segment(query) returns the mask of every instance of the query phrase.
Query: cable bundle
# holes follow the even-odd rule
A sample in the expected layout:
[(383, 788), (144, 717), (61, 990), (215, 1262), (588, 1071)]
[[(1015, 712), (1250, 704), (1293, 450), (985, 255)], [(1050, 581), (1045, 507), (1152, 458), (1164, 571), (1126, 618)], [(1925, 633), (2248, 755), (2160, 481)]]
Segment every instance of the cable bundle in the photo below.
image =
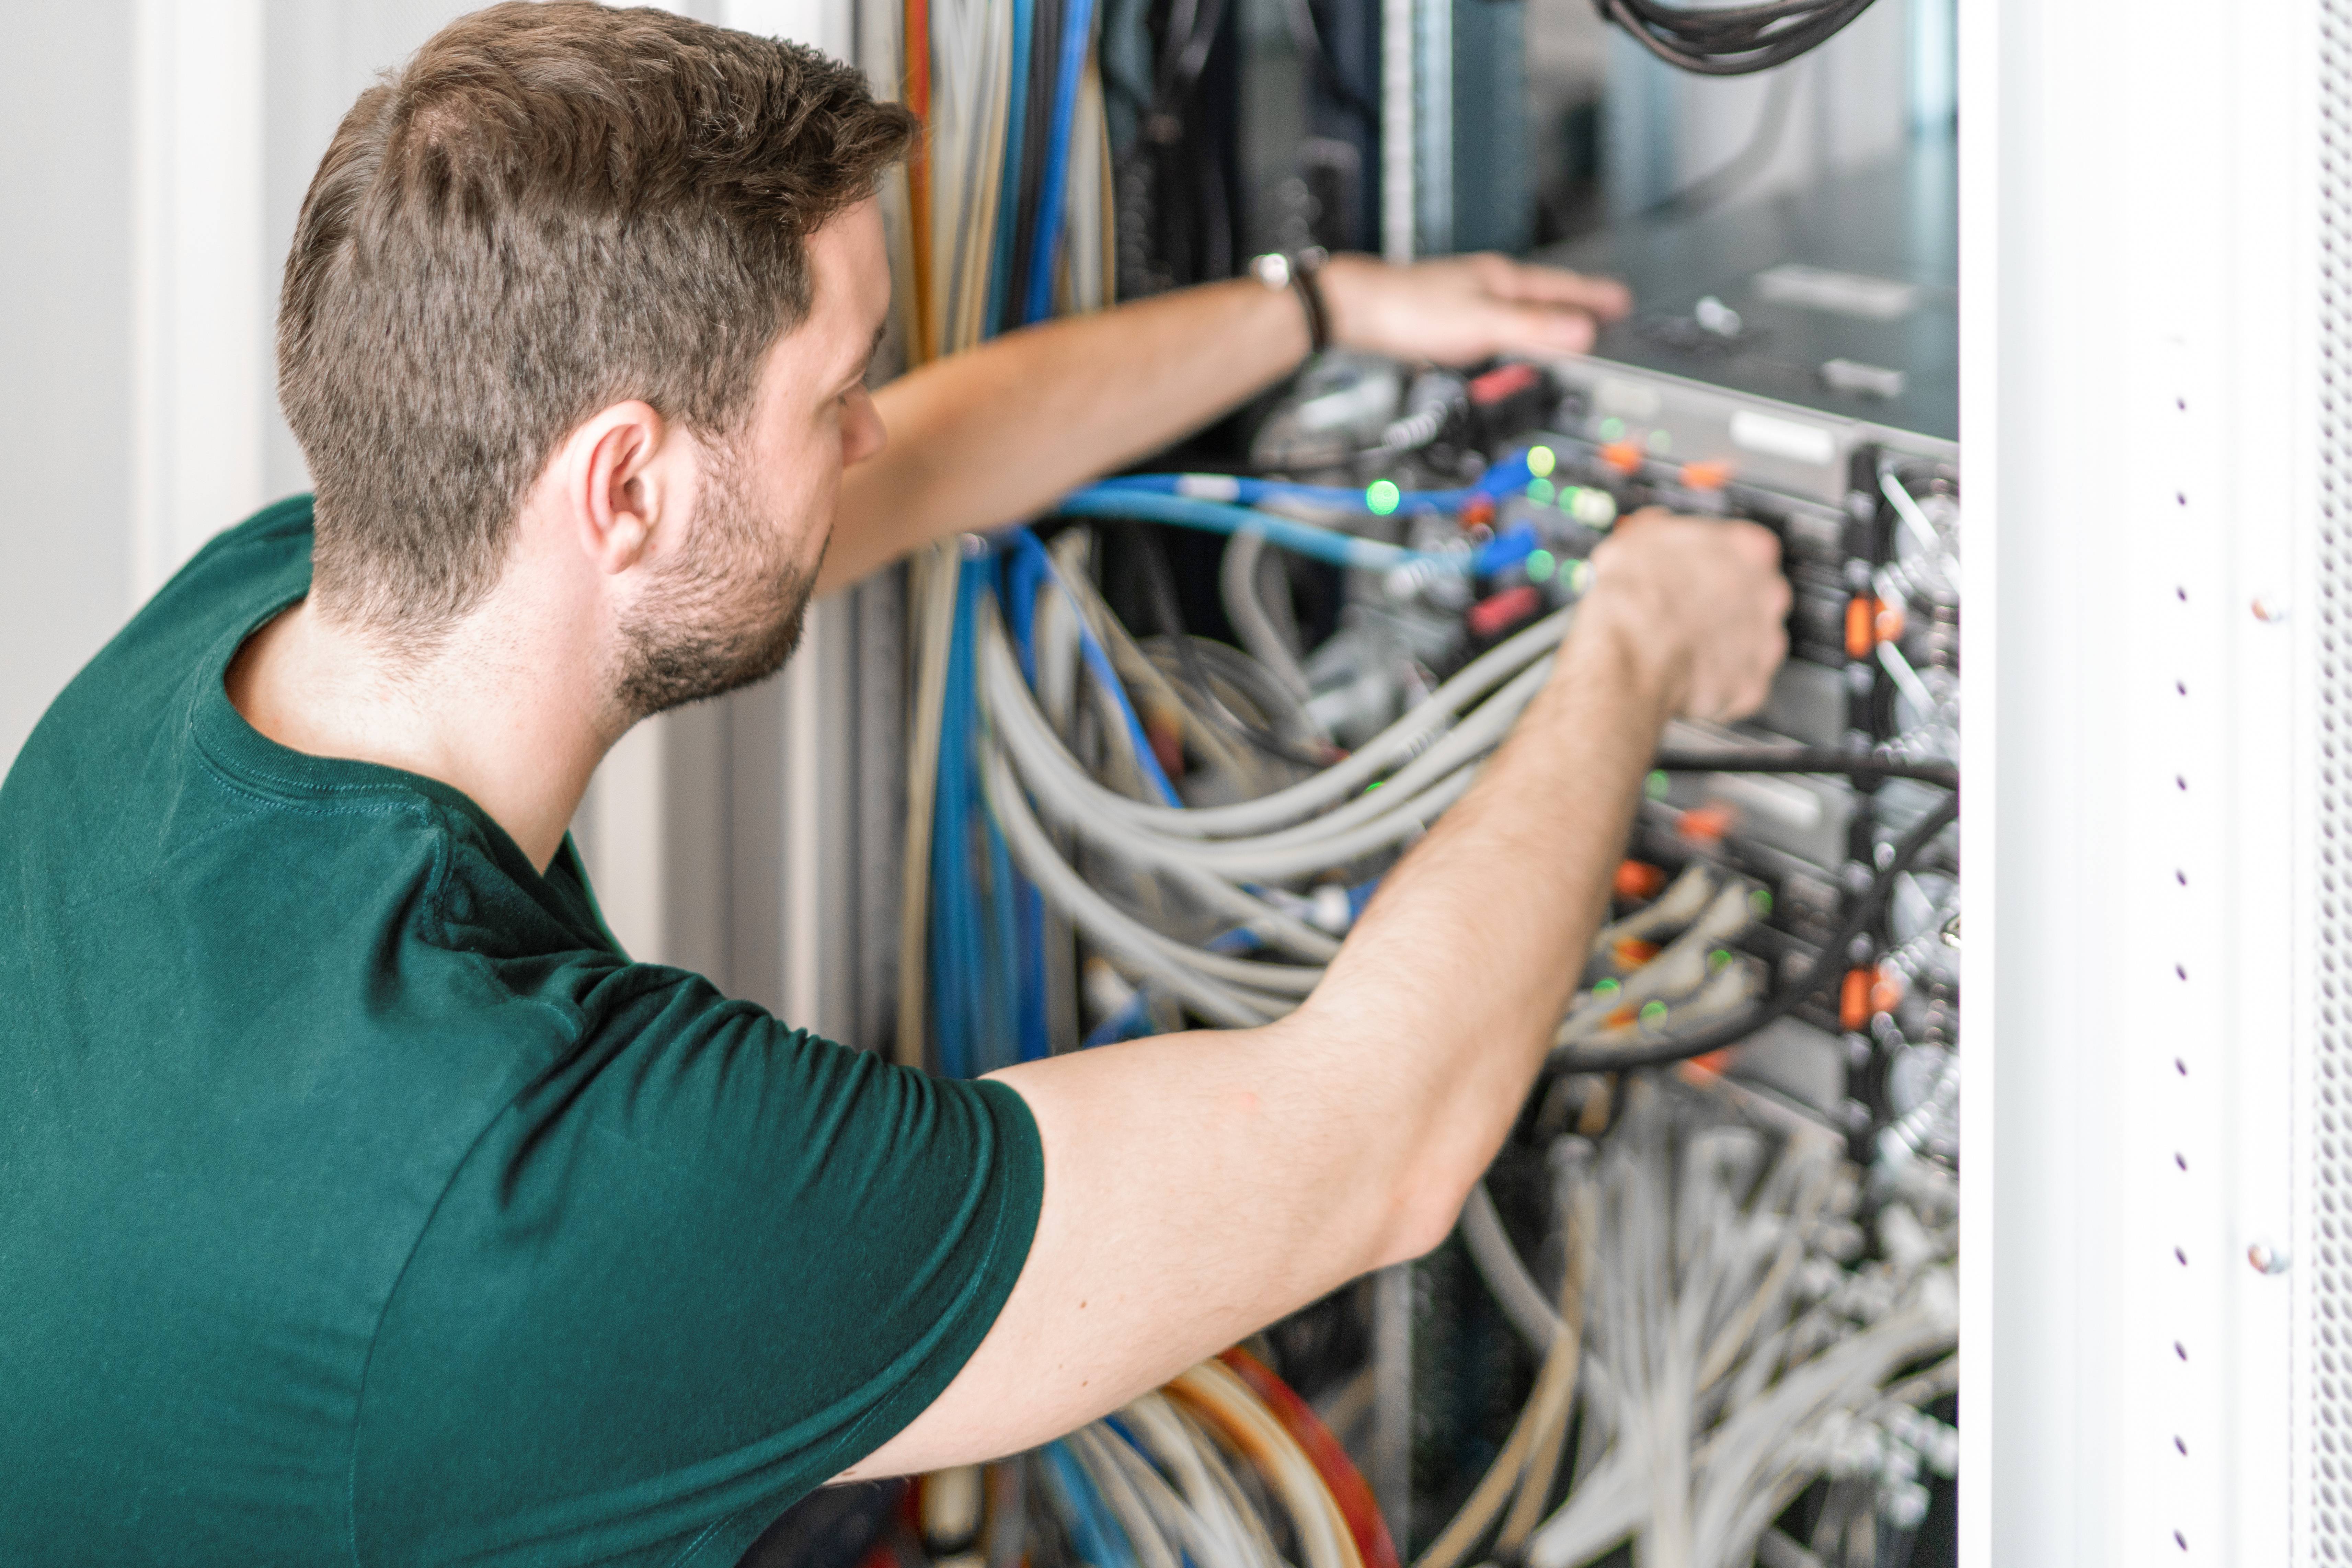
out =
[[(1916, 1155), (1957, 1096), (1957, 1058), (1924, 1109), (1881, 1137), (1874, 1254), (1864, 1262), (1858, 1181), (1838, 1138), (1785, 1110), (1763, 1128), (1729, 1084), (1701, 1093), (1666, 1080), (1626, 1079), (1630, 1109), (1596, 1159), (1564, 1144), (1563, 1274), (1557, 1292), (1536, 1286), (1482, 1199), (1465, 1214), (1464, 1235), (1510, 1315), (1545, 1355), (1534, 1392), (1495, 1466), (1419, 1568), (1454, 1568), (1484, 1540), (1534, 1568), (1575, 1568), (1638, 1534), (1645, 1559), (1683, 1564), (1742, 1563), (1798, 1491), (1828, 1475), (1831, 1521), (1855, 1539), (1917, 1522), (1922, 1455), (1942, 1463), (1949, 1434), (1916, 1408), (1948, 1389), (1950, 1333), (1951, 1180)], [(1392, 858), (1465, 790), (1547, 678), (1575, 611), (1559, 610), (1474, 659), (1343, 760), (1308, 770), (1246, 742), (1244, 726), (1279, 733), (1304, 710), (1290, 685), (1226, 648), (1215, 665), (1129, 636), (1091, 584), (1087, 530), (1069, 528), (1049, 548), (1024, 530), (961, 563), (955, 669), (979, 693), (971, 726), (943, 731), (957, 766), (969, 769), (1006, 859), (992, 887), (1026, 889), (1155, 995), (1210, 1023), (1246, 1026), (1281, 1016), (1313, 990), (1354, 912)], [(1763, 886), (1706, 858), (1598, 935), (1581, 990), (1559, 1029), (1557, 1068), (1595, 1072), (1685, 1058), (1743, 1037), (1845, 971), (1849, 946), (1904, 889), (1921, 974), (1948, 905), (1914, 869), (1951, 827), (1958, 796), (1944, 792), (1909, 821), (1801, 974), (1767, 997), (1768, 967), (1737, 950), (1771, 904)], [(1221, 1490), (1146, 1481), (1138, 1467), (1177, 1462), (1145, 1436), (1150, 1403), (1048, 1453), (1081, 1555), (1093, 1563), (1273, 1563)], [(1275, 518), (1239, 503), (1297, 501), (1268, 488), (1217, 500), (1156, 480), (1087, 492), (1097, 510), (1235, 530), (1234, 549), (1262, 548)], [(1670, 757), (1676, 767), (1832, 772), (1957, 789), (1949, 763), (1790, 750)], [(1359, 539), (1303, 541), (1360, 568), (1464, 571), (1463, 557), (1356, 558)], [(970, 1000), (1027, 1020), (1036, 951), (1024, 945), (1009, 991)], [(1328, 1543), (1297, 1489), (1284, 1494), (1307, 1568), (1324, 1568)], [(1044, 930), (1015, 910), (1011, 930)]]
[(1732, 1088), (1634, 1079), (1621, 1122), (1599, 1149), (1570, 1137), (1554, 1150), (1570, 1259), (1557, 1310), (1549, 1308), (1486, 1205), (1465, 1215), (1465, 1236), (1511, 1317), (1547, 1356), (1546, 1368), (1496, 1469), (1414, 1568), (1454, 1568), (1488, 1532), (1509, 1489), (1496, 1474), (1567, 1441), (1568, 1403), (1544, 1378), (1564, 1357), (1579, 1391), (1574, 1469), (1564, 1501), (1535, 1528), (1550, 1471), (1528, 1469), (1537, 1504), (1516, 1510), (1497, 1546), (1535, 1568), (1578, 1568), (1634, 1537), (1639, 1560), (1683, 1568), (1731, 1568), (1755, 1561), (1760, 1538), (1802, 1490), (1826, 1474), (1849, 1494), (1822, 1521), (1915, 1529), (1927, 1506), (1920, 1468), (1952, 1472), (1951, 1432), (1917, 1409), (1955, 1388), (1957, 1194), (1950, 1176), (1922, 1162), (1889, 1171), (1870, 1198), (1871, 1236), (1857, 1222), (1864, 1194), (1837, 1138), (1790, 1117), (1773, 1128), (1748, 1113)]
[(1659, 0), (1594, 0), (1603, 19), (1616, 23), (1659, 59), (1692, 73), (1718, 76), (1748, 75), (1785, 64), (1824, 42), (1867, 9), (1871, 0), (1770, 0), (1767, 3), (1727, 6), (1697, 6), (1664, 4)]
[[(953, 1528), (931, 1542), (935, 1554), (957, 1560), (985, 1541), (985, 1562), (1038, 1562), (1091, 1568), (1398, 1568), (1398, 1556), (1368, 1486), (1338, 1441), (1303, 1399), (1248, 1352), (1236, 1349), (1181, 1373), (1166, 1386), (1007, 1466), (992, 1467), (998, 1485), (975, 1487), (971, 1470), (932, 1476), (925, 1513), (952, 1516)], [(1042, 1509), (1029, 1503), (1024, 1480), (1034, 1483)], [(977, 1494), (988, 1494), (988, 1520)]]
[[(1094, 48), (1098, 13), (1093, 0), (904, 0), (908, 101), (925, 121), (926, 147), (908, 173), (906, 257), (912, 273), (906, 338), (914, 363), (960, 351), (1009, 328), (1108, 304), (1112, 265), (1106, 120)], [(1036, 960), (1045, 912), (1011, 870), (1001, 836), (981, 809), (972, 763), (978, 722), (971, 697), (972, 612), (988, 587), (987, 564), (941, 544), (913, 562), (908, 576), (912, 705), (901, 910), (898, 1059), (964, 1076), (1045, 1051)]]
[[(1074, 755), (1031, 687), (1000, 616), (983, 616), (978, 657), (989, 721), (982, 766), (988, 802), (1018, 866), (1092, 941), (1214, 1023), (1246, 1026), (1286, 1013), (1313, 988), (1337, 945), (1334, 932), (1307, 922), (1300, 897), (1280, 884), (1381, 866), (1473, 783), (1475, 763), (1497, 744), (1549, 672), (1549, 655), (1567, 631), (1568, 611), (1544, 619), (1474, 661), (1381, 734), (1336, 765), (1252, 800), (1197, 808), (1178, 804), (1102, 646), (1120, 634), (1081, 573), (1055, 567), (1041, 600), (1046, 629), (1031, 654), (1037, 670), (1087, 668), (1091, 692), (1110, 716), (1103, 727), (1118, 763), (1151, 783), (1156, 800), (1137, 798), (1099, 782)], [(1131, 889), (1130, 900), (1223, 923), (1223, 930), (1192, 942), (1167, 934), (1096, 885), (1115, 879)], [(1246, 959), (1218, 949), (1241, 944), (1271, 948), (1279, 959)], [(1058, 832), (1090, 858), (1091, 879), (1055, 841)]]
[(1108, 303), (1111, 247), (1104, 190), (1108, 155), (1101, 87), (1094, 58), (1095, 0), (908, 0), (908, 102), (926, 121), (926, 147), (910, 190), (916, 241), (912, 247), (915, 360), (964, 349), (1011, 327)]
[[(1210, 1022), (1242, 1027), (1282, 1016), (1315, 987), (1357, 902), (1317, 925), (1294, 883), (1366, 884), (1465, 791), (1547, 677), (1573, 611), (1559, 610), (1479, 657), (1341, 763), (1229, 805), (1188, 807), (1177, 800), (1126, 689), (1127, 672), (1159, 689), (1160, 709), (1187, 718), (1205, 746), (1233, 748), (1201, 704), (1130, 650), (1123, 671), (1106, 649), (1132, 647), (1080, 570), (1052, 564), (1034, 539), (1016, 534), (1017, 558), (1033, 563), (1013, 602), (1034, 629), (1016, 646), (992, 602), (980, 620), (975, 657), (988, 724), (976, 743), (985, 801), (1015, 865), (1052, 908), (1120, 963)], [(1958, 798), (1948, 795), (1911, 828), (1808, 969), (1767, 997), (1761, 968), (1727, 952), (1770, 904), (1762, 888), (1698, 863), (1661, 899), (1599, 933), (1593, 952), (1603, 970), (1579, 996), (1557, 1036), (1561, 1070), (1607, 1070), (1680, 1059), (1727, 1046), (1801, 1004), (1843, 971), (1844, 949), (1955, 819)], [(1797, 751), (1782, 755), (1674, 757), (1674, 765), (1907, 776), (1954, 787), (1948, 766)], [(1114, 788), (1070, 752), (1076, 702), (1064, 697), (1057, 721), (1040, 705), (1038, 685), (1076, 693), (1080, 676), (1102, 711)], [(1648, 950), (1639, 967), (1606, 970), (1629, 942)], [(1179, 498), (1131, 491), (1113, 496), (1124, 504), (1175, 505)]]

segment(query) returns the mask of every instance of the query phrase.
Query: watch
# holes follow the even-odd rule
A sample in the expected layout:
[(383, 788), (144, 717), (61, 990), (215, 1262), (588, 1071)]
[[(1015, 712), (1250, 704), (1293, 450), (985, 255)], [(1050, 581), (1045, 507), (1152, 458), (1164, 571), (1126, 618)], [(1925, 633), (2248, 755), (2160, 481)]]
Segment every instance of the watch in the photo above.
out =
[(1273, 291), (1293, 290), (1299, 297), (1309, 333), (1311, 353), (1321, 353), (1330, 345), (1328, 316), (1317, 276), (1329, 254), (1318, 246), (1296, 250), (1269, 252), (1252, 258), (1248, 268), (1262, 285)]

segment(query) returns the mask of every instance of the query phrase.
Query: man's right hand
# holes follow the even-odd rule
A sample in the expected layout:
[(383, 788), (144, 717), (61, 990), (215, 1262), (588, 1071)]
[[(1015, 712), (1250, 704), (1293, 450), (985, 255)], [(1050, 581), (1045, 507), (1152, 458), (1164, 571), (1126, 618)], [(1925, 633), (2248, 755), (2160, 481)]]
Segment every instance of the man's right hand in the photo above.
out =
[(1667, 712), (1701, 720), (1730, 721), (1760, 708), (1788, 649), (1784, 626), (1792, 595), (1780, 571), (1780, 542), (1768, 530), (1749, 521), (1677, 516), (1653, 507), (1628, 516), (1591, 556), (1593, 576), (1579, 615), (1584, 636), (1610, 636), (1653, 681)]

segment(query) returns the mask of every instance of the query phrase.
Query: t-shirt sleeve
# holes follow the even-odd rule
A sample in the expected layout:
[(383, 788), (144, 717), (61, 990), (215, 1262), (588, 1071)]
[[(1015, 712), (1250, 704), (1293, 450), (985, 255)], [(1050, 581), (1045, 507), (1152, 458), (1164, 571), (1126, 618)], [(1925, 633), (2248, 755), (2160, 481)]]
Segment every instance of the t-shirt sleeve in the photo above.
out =
[(382, 1319), (362, 1395), (354, 1455), (354, 1543), (359, 1562), (731, 1563), (781, 1508), (882, 1445), (944, 1390), (988, 1331), (1024, 1264), (1043, 1195), (1043, 1153), (1026, 1105), (1004, 1085), (940, 1080), (805, 1034), (678, 972), (629, 966), (589, 992), (583, 1041), (535, 1080), (493, 1121), (447, 1186)]

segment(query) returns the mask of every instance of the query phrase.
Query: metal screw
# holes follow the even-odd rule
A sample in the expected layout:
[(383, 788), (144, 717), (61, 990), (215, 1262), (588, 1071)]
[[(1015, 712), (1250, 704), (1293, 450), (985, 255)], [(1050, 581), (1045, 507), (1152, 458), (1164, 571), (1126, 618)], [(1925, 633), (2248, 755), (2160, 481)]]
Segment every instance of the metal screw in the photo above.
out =
[(2291, 1259), (2286, 1250), (2258, 1240), (2247, 1248), (2247, 1258), (2250, 1264), (2261, 1274), (2273, 1276), (2284, 1273), (2290, 1267)]

